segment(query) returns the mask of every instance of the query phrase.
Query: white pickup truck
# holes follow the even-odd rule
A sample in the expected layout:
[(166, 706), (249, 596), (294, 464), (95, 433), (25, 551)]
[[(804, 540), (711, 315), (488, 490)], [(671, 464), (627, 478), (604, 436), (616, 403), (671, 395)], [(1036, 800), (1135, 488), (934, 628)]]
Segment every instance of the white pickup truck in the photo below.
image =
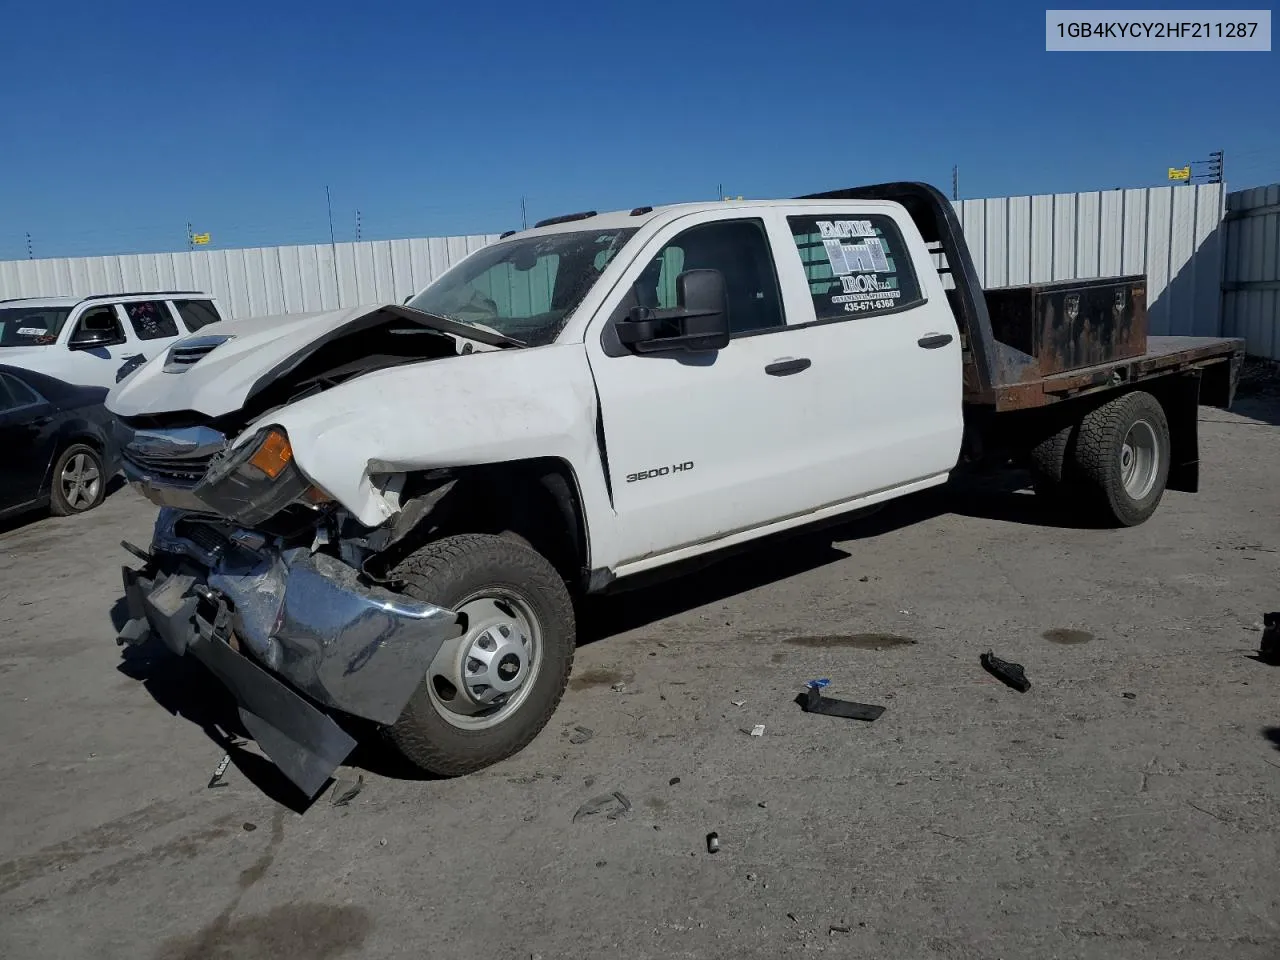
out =
[(1083, 517), (1124, 526), (1145, 521), (1167, 488), (1197, 489), (1197, 403), (1231, 404), (1244, 345), (1238, 340), (1147, 337), (1144, 278), (1129, 276), (983, 292), (950, 204), (929, 185), (897, 182), (789, 200), (701, 203), (554, 218), (477, 251), (406, 303), (315, 316), (214, 324), (148, 363), (110, 393), (130, 481), (161, 508), (150, 548), (132, 547), (144, 566), (123, 568), (131, 616), (121, 643), (158, 635), (176, 653), (198, 656), (234, 693), (248, 730), (294, 783), (313, 796), (355, 744), (337, 720), (349, 714), (376, 722), (411, 761), (436, 774), (464, 774), (522, 750), (546, 724), (566, 688), (575, 649), (574, 596), (623, 587), (644, 571), (678, 571), (682, 561), (942, 484), (968, 461), (1031, 466), (1039, 489), (1076, 506)]

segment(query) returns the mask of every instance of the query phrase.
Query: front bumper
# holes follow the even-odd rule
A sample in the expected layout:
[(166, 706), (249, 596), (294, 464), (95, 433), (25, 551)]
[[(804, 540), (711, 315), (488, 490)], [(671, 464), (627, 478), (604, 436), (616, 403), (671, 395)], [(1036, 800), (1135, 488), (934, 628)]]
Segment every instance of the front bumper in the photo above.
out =
[(315, 796), (356, 743), (329, 715), (333, 710), (388, 725), (396, 721), (442, 644), (463, 632), (454, 612), (360, 583), (356, 571), (335, 558), (305, 550), (274, 551), (243, 532), (214, 547), (184, 536), (175, 528), (186, 515), (163, 509), (157, 521), (151, 560), (144, 569), (122, 568), (130, 620), (121, 634), (122, 642), (140, 643), (154, 633), (177, 655), (193, 655), (207, 666), (235, 696), (244, 726), (287, 777), (310, 796)]

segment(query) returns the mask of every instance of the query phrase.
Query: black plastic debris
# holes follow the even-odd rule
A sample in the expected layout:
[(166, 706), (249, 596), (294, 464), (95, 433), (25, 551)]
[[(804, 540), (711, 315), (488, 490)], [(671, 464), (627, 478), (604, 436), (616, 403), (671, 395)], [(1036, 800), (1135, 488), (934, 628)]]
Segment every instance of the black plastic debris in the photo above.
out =
[(1020, 692), (1026, 692), (1030, 687), (1030, 683), (1026, 676), (1022, 665), (995, 657), (992, 651), (988, 651), (980, 656), (980, 662), (987, 671), (1007, 685)]
[(1136, 699), (1136, 693), (1127, 691), (1122, 693), (1122, 697), (1131, 700)]
[(570, 744), (579, 745), (587, 742), (595, 735), (593, 730), (580, 725), (573, 727), (574, 731), (569, 737)]
[(246, 832), (252, 832), (257, 829), (257, 825), (251, 822), (246, 821), (242, 825), (242, 829)]
[(356, 781), (343, 780), (336, 783), (332, 795), (332, 805), (337, 806), (346, 806), (363, 790), (363, 775), (358, 775)]
[(836, 717), (870, 722), (879, 718), (886, 710), (885, 706), (865, 704), (823, 696), (821, 690), (830, 683), (829, 679), (823, 678), (809, 681), (806, 685), (806, 690), (797, 696), (796, 701), (806, 713), (813, 713)]
[(1264, 630), (1261, 638), (1258, 659), (1265, 663), (1274, 666), (1280, 666), (1280, 612), (1271, 612), (1263, 615)]
[(228, 785), (223, 778), (231, 761), (230, 753), (226, 753), (222, 758), (216, 768), (208, 784), (208, 788), (224, 787)]
[(673, 786), (678, 784), (681, 782), (681, 778), (677, 776), (678, 777), (672, 777), (669, 781), (669, 786)]
[(712, 854), (717, 853), (720, 848), (718, 833), (713, 831), (707, 834), (706, 839), (707, 851)]
[(612, 793), (600, 795), (590, 799), (580, 806), (573, 816), (572, 822), (576, 823), (585, 818), (596, 814), (605, 813), (607, 819), (615, 820), (631, 811), (631, 804), (628, 798), (618, 790)]

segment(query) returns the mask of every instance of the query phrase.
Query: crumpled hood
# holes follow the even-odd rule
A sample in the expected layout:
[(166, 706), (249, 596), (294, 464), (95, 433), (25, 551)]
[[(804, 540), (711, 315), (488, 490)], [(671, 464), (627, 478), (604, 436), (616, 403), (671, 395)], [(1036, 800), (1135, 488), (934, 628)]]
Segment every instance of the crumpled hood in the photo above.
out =
[[(240, 409), (258, 379), (310, 343), (381, 308), (366, 306), (321, 313), (284, 315), (215, 323), (179, 340), (111, 390), (106, 401), (107, 408), (117, 416), (126, 417), (191, 410), (214, 418)], [(167, 373), (164, 369), (169, 351), (205, 338), (224, 336), (231, 337), (179, 372)]]

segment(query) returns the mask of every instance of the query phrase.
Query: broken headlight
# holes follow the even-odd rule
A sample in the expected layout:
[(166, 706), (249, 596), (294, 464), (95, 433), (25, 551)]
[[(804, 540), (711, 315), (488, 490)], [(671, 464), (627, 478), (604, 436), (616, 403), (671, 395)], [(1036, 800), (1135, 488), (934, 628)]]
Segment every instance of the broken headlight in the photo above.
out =
[(315, 507), (332, 499), (305, 476), (296, 464), (287, 434), (281, 427), (271, 426), (258, 431), (249, 441), (234, 448), (212, 463), (193, 493), (216, 512), (248, 526), (263, 522), (299, 499)]

